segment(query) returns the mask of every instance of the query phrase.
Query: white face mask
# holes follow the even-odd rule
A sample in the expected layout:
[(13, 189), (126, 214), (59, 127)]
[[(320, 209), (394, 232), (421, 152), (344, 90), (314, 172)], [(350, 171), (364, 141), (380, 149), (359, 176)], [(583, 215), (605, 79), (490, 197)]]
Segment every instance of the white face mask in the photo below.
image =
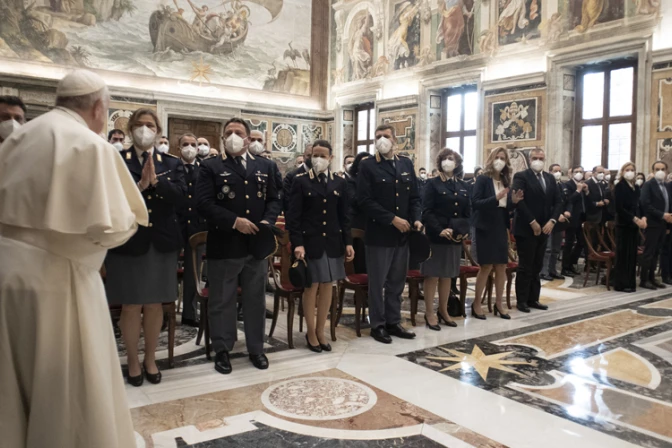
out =
[(168, 145), (164, 143), (165, 144), (160, 144), (157, 148), (157, 149), (159, 152), (160, 153), (166, 153), (169, 151), (169, 147)]
[(604, 179), (607, 181), (610, 181), (611, 177), (611, 175), (610, 174), (606, 174)]
[(584, 179), (582, 178), (584, 177), (583, 173), (579, 172), (576, 172), (573, 177), (575, 181), (579, 182)]
[(6, 140), (10, 135), (14, 131), (20, 128), (21, 124), (12, 118), (11, 120), (7, 120), (0, 123), (0, 139)]
[(181, 148), (181, 153), (183, 158), (187, 161), (192, 161), (196, 157), (196, 153), (197, 151), (195, 147), (191, 145), (190, 145)]
[(383, 155), (385, 156), (386, 155), (391, 151), (392, 147), (392, 141), (385, 137), (382, 137), (377, 140), (376, 141), (375, 146), (378, 151)]
[(501, 172), (504, 168), (506, 165), (506, 163), (502, 160), (500, 159), (496, 159), (493, 163), (493, 167), (497, 172)]
[(533, 170), (538, 173), (542, 171), (544, 167), (544, 161), (538, 160), (533, 160), (530, 165)]
[(150, 129), (146, 126), (136, 128), (133, 132), (133, 138), (135, 143), (142, 148), (147, 148), (153, 145), (155, 141), (156, 137), (156, 132)]
[(604, 175), (603, 173), (599, 173), (596, 175), (596, 179), (599, 181), (605, 180), (604, 179)]
[(629, 181), (633, 180), (635, 177), (635, 172), (633, 171), (625, 171), (623, 175), (624, 179), (625, 179)]
[(421, 179), (426, 180), (427, 176), (427, 174), (425, 173), (421, 173), (420, 176)]
[(641, 186), (643, 185), (644, 181), (641, 179), (637, 179), (635, 182), (636, 185)]
[(241, 153), (244, 149), (245, 141), (241, 137), (234, 133), (227, 138), (225, 142), (226, 148), (229, 153), (233, 155), (237, 155)]
[(315, 171), (319, 173), (325, 172), (328, 168), (330, 163), (327, 159), (319, 157), (316, 157), (312, 158), (312, 165)]
[(661, 182), (665, 180), (666, 176), (665, 172), (663, 171), (656, 171), (654, 176), (657, 181)]
[(555, 177), (556, 181), (559, 181), (561, 177), (561, 175), (562, 173), (558, 171), (559, 172), (554, 172), (553, 175)]
[(455, 161), (446, 159), (441, 162), (441, 166), (442, 170), (446, 173), (452, 173), (455, 167)]
[(198, 155), (202, 157), (204, 157), (208, 155), (210, 150), (210, 147), (209, 146), (205, 144), (202, 144), (198, 146)]
[(350, 170), (352, 166), (352, 163), (349, 163), (345, 165), (346, 172), (349, 173), (350, 173)]
[(119, 151), (122, 151), (124, 148), (123, 144), (120, 142), (115, 142), (111, 144)]
[(255, 142), (250, 143), (249, 148), (250, 152), (254, 155), (258, 155), (264, 152), (264, 147), (262, 143), (257, 141), (253, 141)]

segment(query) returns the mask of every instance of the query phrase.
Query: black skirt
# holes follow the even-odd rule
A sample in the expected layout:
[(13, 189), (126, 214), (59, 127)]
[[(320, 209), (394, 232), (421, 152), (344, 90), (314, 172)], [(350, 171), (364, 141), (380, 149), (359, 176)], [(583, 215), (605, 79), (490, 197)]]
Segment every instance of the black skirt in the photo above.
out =
[[(495, 220), (487, 230), (475, 228), (475, 237), (472, 243), (472, 255), (475, 255), (475, 260), (479, 265), (500, 264), (508, 264), (508, 249), (509, 249), (507, 228), (504, 224), (508, 218), (508, 211), (504, 208), (497, 208), (502, 215), (502, 219)], [(477, 246), (474, 249), (473, 245)]]
[(636, 279), (637, 247), (639, 239), (639, 231), (637, 227), (627, 226), (616, 226), (615, 232), (616, 248), (616, 254), (615, 267), (611, 276), (614, 280), (614, 287), (617, 291), (621, 291), (627, 288), (636, 290)]

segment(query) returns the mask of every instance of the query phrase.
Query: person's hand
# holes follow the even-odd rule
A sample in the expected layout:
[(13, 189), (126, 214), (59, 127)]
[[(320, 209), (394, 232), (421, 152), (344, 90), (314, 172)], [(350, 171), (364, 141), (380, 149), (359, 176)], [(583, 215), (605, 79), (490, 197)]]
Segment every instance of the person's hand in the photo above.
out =
[(579, 182), (578, 184), (577, 182), (577, 193), (581, 193), (584, 189), (585, 185), (583, 182)]
[(584, 192), (588, 192), (588, 185), (586, 183), (582, 183), (582, 189)]
[(415, 221), (414, 226), (415, 230), (417, 231), (421, 231), (423, 227), (422, 223), (419, 221)]
[(543, 228), (543, 233), (547, 235), (551, 233), (555, 225), (555, 224), (553, 221), (549, 220), (545, 225)]
[(449, 239), (452, 235), (453, 234), (453, 230), (449, 228), (447, 228), (442, 231), (439, 236), (445, 238)]
[(499, 200), (503, 198), (503, 197), (507, 196), (507, 195), (509, 191), (509, 187), (505, 188), (498, 193), (497, 192), (496, 199)]
[(539, 236), (541, 233), (541, 228), (539, 224), (535, 220), (530, 223), (531, 226), (535, 236)]
[(563, 223), (567, 221), (567, 220), (564, 214), (563, 214), (559, 216), (558, 221), (559, 222)]
[[(355, 252), (353, 246), (349, 245), (347, 245), (346, 248), (346, 254), (345, 261), (348, 262), (352, 261), (353, 260), (355, 256)], [(303, 247), (300, 248), (303, 249)]]
[(524, 191), (522, 190), (516, 190), (512, 195), (512, 201), (515, 205), (516, 204), (522, 200), (524, 199)]
[(403, 233), (405, 233), (409, 232), (411, 228), (409, 222), (401, 218), (395, 216), (395, 217), (392, 222), (392, 225), (398, 230)]
[(636, 217), (634, 219), (635, 224), (641, 229), (643, 230), (646, 229), (647, 225), (647, 223), (645, 219), (641, 219)]
[(668, 223), (672, 223), (672, 214), (670, 213), (664, 213), (664, 220)]
[(596, 203), (596, 206), (599, 207), (603, 207), (605, 205), (603, 201), (600, 201)]
[(256, 234), (259, 230), (257, 226), (253, 223), (247, 219), (239, 217), (235, 220), (234, 229), (239, 231), (240, 233), (247, 234)]
[(571, 213), (568, 211), (566, 211), (562, 214), (567, 218), (571, 218)]
[(154, 185), (154, 181), (156, 181), (156, 176), (154, 168), (153, 159), (151, 156), (144, 165), (142, 169), (141, 178), (139, 182), (139, 187), (143, 190), (147, 189), (150, 185)]
[[(294, 249), (294, 254), (297, 260), (303, 260), (305, 257), (305, 250), (304, 246), (299, 246)], [(352, 249), (352, 246), (346, 246), (351, 249)], [(349, 261), (351, 260), (347, 260), (345, 261)], [(347, 252), (347, 247), (346, 250)]]
[(611, 202), (607, 199), (603, 199), (605, 200), (603, 201), (605, 205), (607, 205)]
[(260, 221), (261, 224), (269, 225), (268, 221), (264, 220)]

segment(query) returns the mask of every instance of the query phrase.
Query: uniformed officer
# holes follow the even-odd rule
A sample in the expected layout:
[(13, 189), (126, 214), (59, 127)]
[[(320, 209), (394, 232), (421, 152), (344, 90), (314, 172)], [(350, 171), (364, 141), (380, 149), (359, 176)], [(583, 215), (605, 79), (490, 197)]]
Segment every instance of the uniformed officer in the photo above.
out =
[(252, 155), (261, 157), (269, 161), (272, 165), (274, 172), (273, 178), (276, 183), (276, 187), (278, 191), (278, 196), (282, 199), (283, 180), (282, 175), (279, 170), (276, 163), (272, 159), (268, 158), (264, 155), (266, 146), (265, 143), (264, 134), (258, 130), (252, 130), (250, 134), (250, 143), (249, 150)]
[[(196, 200), (196, 183), (201, 163), (196, 159), (197, 153), (197, 140), (195, 135), (191, 133), (185, 133), (179, 138), (178, 143), (185, 174), (185, 180), (187, 187), (187, 194), (178, 210), (178, 214), (182, 236), (184, 243), (184, 275), (182, 325), (197, 327), (195, 300), (197, 279), (194, 274), (191, 261), (191, 249), (189, 238), (199, 232), (207, 230), (206, 220), (198, 214)], [(202, 248), (196, 258), (200, 259), (204, 251)]]
[[(313, 143), (312, 160), (312, 169), (295, 177), (290, 195), (290, 206), (287, 212), (287, 226), (296, 258), (300, 260), (307, 259), (312, 285), (304, 290), (303, 299), (303, 307), (307, 326), (306, 339), (309, 349), (314, 352), (331, 351), (331, 345), (327, 343), (323, 332), (332, 299), (332, 286), (334, 282), (346, 278), (344, 262), (354, 259), (354, 252), (348, 215), (348, 199), (346, 181), (329, 170), (333, 155), (330, 143), (323, 140), (318, 140)], [(317, 307), (317, 317), (315, 317), (316, 296), (319, 292)]]
[(274, 172), (269, 161), (254, 156), (248, 152), (250, 128), (246, 122), (239, 118), (232, 118), (225, 124), (223, 137), (225, 150), (221, 156), (208, 159), (202, 162), (196, 187), (198, 211), (208, 222), (208, 237), (206, 251), (208, 260), (209, 298), (209, 321), (213, 347), (216, 353), (215, 368), (219, 373), (226, 374), (232, 371), (229, 356), (237, 339), (236, 310), (237, 287), (241, 284), (246, 344), (250, 359), (254, 366), (260, 369), (268, 369), (269, 363), (263, 352), (265, 322), (265, 281), (267, 273), (267, 260), (254, 258), (252, 249), (260, 225), (274, 224), (280, 211), (280, 203), (276, 185), (273, 180)]
[(197, 158), (201, 163), (205, 159), (210, 158), (210, 150), (211, 148), (209, 142), (206, 138), (202, 137), (197, 137)]
[(375, 134), (377, 154), (373, 157), (362, 161), (358, 175), (357, 194), (361, 209), (367, 214), (365, 237), (367, 267), (369, 283), (369, 303), (371, 334), (378, 342), (391, 343), (390, 335), (410, 339), (416, 335), (401, 326), (401, 295), (404, 288), (409, 259), (408, 232), (413, 228), (418, 231), (422, 229), (421, 216), (421, 202), (418, 193), (417, 181), (412, 161), (405, 157), (396, 157), (393, 148), (397, 143), (394, 128), (389, 125), (380, 125), (376, 130)]
[(143, 383), (142, 368), (138, 359), (138, 344), (141, 324), (144, 330), (145, 350), (143, 364), (146, 378), (153, 383), (161, 382), (161, 375), (155, 363), (155, 352), (163, 319), (162, 303), (176, 300), (178, 258), (183, 242), (176, 210), (186, 194), (183, 163), (177, 158), (168, 154), (160, 154), (155, 146), (161, 134), (159, 119), (154, 111), (147, 109), (137, 109), (129, 119), (128, 130), (134, 145), (120, 153), (143, 196), (149, 215), (149, 227), (139, 227), (137, 232), (126, 244), (110, 251), (106, 259), (106, 291), (109, 303), (123, 305), (120, 326), (128, 356), (128, 382), (136, 387)]
[(303, 159), (303, 163), (297, 166), (297, 168), (287, 173), (283, 182), (283, 208), (286, 212), (289, 206), (289, 195), (291, 191), (292, 182), (296, 175), (307, 172), (311, 167), (312, 143), (307, 143), (304, 148), (304, 152), (303, 156), (298, 156)]
[(562, 213), (557, 219), (558, 222), (548, 240), (541, 273), (540, 278), (544, 280), (565, 279), (565, 277), (557, 273), (557, 262), (561, 247), (563, 237), (563, 233), (566, 229), (571, 218), (571, 204), (575, 195), (580, 194), (575, 190), (570, 190), (569, 186), (561, 181), (562, 172), (559, 164), (551, 164), (549, 171), (555, 178), (560, 192), (562, 207)]

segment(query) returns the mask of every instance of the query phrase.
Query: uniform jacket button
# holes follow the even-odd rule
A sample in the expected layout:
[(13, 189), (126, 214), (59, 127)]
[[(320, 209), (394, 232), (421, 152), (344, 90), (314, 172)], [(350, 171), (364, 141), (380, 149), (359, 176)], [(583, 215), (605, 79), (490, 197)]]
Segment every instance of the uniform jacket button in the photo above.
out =
[(321, 234), (324, 236), (322, 237), (326, 237), (326, 233)]
[(150, 222), (149, 225), (149, 227), (153, 227), (153, 223)]
[(150, 209), (148, 209), (148, 213), (152, 213), (152, 210)]

